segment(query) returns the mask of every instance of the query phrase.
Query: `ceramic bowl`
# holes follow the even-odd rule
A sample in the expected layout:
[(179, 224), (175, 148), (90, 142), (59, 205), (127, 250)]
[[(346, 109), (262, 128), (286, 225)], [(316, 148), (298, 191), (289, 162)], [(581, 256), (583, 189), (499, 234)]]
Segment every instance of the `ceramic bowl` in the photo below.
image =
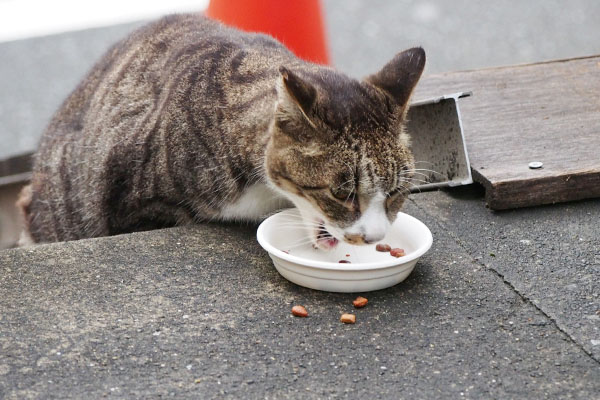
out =
[[(380, 243), (388, 244), (393, 248), (403, 248), (406, 255), (398, 258), (392, 256), (387, 252), (375, 251), (376, 244), (357, 246), (340, 241), (334, 249), (329, 251), (313, 248), (305, 228), (301, 226), (300, 215), (296, 209), (288, 209), (273, 215), (262, 222), (257, 231), (258, 242), (269, 254), (278, 272), (288, 280), (301, 286), (319, 290), (335, 292), (366, 292), (390, 287), (404, 280), (411, 273), (420, 257), (428, 251), (432, 244), (432, 234), (425, 224), (410, 215), (400, 212), (384, 239)], [(340, 263), (339, 260), (346, 260), (351, 263)]]

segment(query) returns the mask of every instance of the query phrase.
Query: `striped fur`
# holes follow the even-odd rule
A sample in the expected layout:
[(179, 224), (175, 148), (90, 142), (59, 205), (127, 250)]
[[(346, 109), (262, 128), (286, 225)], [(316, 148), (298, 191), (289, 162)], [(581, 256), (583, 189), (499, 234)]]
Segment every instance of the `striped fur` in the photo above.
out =
[[(35, 160), (32, 181), (20, 203), (24, 213), (29, 234), (35, 242), (64, 241), (179, 225), (220, 218), (224, 209), (231, 209), (250, 187), (266, 184), (293, 201), (298, 191), (279, 182), (282, 166), (303, 176), (304, 184), (313, 179), (320, 184), (334, 176), (328, 171), (351, 158), (354, 165), (369, 153), (368, 174), (385, 177), (392, 164), (379, 160), (378, 150), (387, 158), (393, 157), (395, 166), (411, 165), (412, 159), (400, 132), (408, 98), (399, 102), (372, 77), (361, 83), (329, 69), (299, 60), (277, 41), (265, 35), (243, 33), (196, 15), (169, 16), (144, 27), (111, 48), (68, 98), (55, 115), (43, 135)], [(303, 140), (306, 118), (294, 91), (287, 90), (281, 66), (314, 90), (318, 97), (309, 112), (311, 121), (323, 134), (316, 140), (310, 131)], [(310, 148), (340, 162), (333, 163), (323, 158), (318, 164), (306, 164)], [(305, 159), (298, 160), (293, 151), (300, 151)]]

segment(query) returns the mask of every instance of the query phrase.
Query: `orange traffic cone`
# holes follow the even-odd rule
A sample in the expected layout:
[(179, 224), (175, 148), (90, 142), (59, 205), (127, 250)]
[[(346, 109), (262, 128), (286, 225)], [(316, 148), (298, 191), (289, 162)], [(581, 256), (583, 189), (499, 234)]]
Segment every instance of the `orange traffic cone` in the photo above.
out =
[(207, 16), (221, 21), (226, 24), (248, 31), (266, 33), (278, 39), (299, 57), (320, 64), (329, 64), (329, 58), (326, 43), (322, 13), (319, 0), (295, 0), (291, 1), (271, 0), (211, 0), (206, 12)]

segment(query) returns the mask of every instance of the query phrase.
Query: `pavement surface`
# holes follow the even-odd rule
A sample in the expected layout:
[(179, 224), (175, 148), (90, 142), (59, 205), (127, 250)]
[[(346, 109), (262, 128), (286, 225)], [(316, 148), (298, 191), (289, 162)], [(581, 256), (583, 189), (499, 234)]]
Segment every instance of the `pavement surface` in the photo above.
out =
[[(366, 308), (354, 311), (351, 302), (356, 294), (335, 294), (301, 288), (282, 279), (255, 240), (255, 226), (206, 225), (10, 250), (0, 252), (0, 398), (94, 398), (105, 396), (120, 398), (219, 398), (505, 398), (600, 398), (600, 354), (593, 338), (600, 339), (600, 303), (597, 282), (598, 255), (596, 243), (588, 239), (586, 224), (600, 208), (599, 201), (505, 213), (491, 213), (476, 194), (434, 192), (415, 195), (405, 211), (424, 221), (432, 230), (435, 244), (406, 281), (389, 289), (363, 294), (370, 300)], [(576, 257), (554, 257), (546, 249), (577, 247)], [(289, 314), (293, 304), (304, 304), (311, 315), (304, 320)], [(355, 311), (358, 323), (346, 326), (338, 321), (342, 313)], [(572, 230), (564, 230), (561, 215), (570, 215)], [(530, 233), (529, 224), (537, 225), (537, 236)]]
[[(0, 399), (44, 398), (339, 398), (600, 399), (600, 199), (502, 212), (487, 210), (480, 187), (414, 194), (404, 210), (425, 222), (433, 232), (435, 243), (406, 281), (390, 289), (362, 294), (370, 300), (366, 308), (356, 311), (357, 324), (345, 326), (338, 321), (341, 313), (354, 311), (351, 302), (356, 294), (325, 293), (299, 287), (280, 277), (255, 239), (255, 226), (211, 224), (35, 247), (0, 251)], [(600, 3), (592, 1), (552, 2), (381, 1), (331, 0), (324, 1), (334, 65), (356, 77), (373, 72), (401, 49), (422, 44), (428, 52), (428, 73), (587, 55), (598, 53)], [(0, 158), (33, 150), (46, 121), (87, 70), (111, 43), (140, 24), (131, 24), (0, 44)], [(311, 316), (303, 320), (290, 315), (293, 304), (304, 304)]]

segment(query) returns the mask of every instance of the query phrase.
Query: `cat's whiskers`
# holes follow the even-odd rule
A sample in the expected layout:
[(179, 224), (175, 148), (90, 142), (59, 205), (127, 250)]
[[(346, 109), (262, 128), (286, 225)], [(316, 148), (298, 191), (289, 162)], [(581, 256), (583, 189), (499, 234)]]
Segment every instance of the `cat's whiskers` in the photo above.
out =
[[(304, 246), (311, 244), (311, 245), (315, 243), (315, 239), (311, 237), (307, 236), (307, 237), (294, 241), (290, 243), (286, 246), (286, 249), (291, 249)], [(327, 238), (325, 237), (317, 237), (316, 240), (323, 238)]]
[[(399, 181), (401, 184), (404, 183), (409, 185), (412, 187), (417, 187), (417, 184), (415, 184), (413, 179), (411, 178), (400, 178)], [(420, 181), (423, 183), (428, 183), (428, 181), (418, 180), (418, 179), (415, 181)]]
[[(356, 172), (354, 168), (346, 161), (344, 161), (344, 164), (348, 169), (350, 173), (350, 178), (346, 181), (341, 184), (340, 183), (340, 187), (344, 186), (349, 183), (352, 184), (355, 182), (355, 178)], [(356, 187), (354, 190), (350, 190), (347, 197), (346, 197), (344, 201), (347, 202), (351, 199), (349, 198), (352, 197), (352, 202), (354, 202), (355, 198)]]
[(429, 178), (429, 174), (421, 173), (423, 172), (407, 171), (409, 172), (399, 174), (400, 177), (404, 177), (406, 176), (411, 177), (414, 175), (419, 175), (425, 178)]
[(307, 241), (299, 243), (294, 243), (286, 247), (288, 249), (294, 249), (308, 245), (312, 245), (313, 243), (312, 239), (308, 239)]
[(316, 240), (317, 241), (323, 239), (329, 239), (334, 237), (327, 235), (321, 235), (313, 239), (312, 237), (306, 237), (288, 244), (286, 247), (287, 249), (291, 249), (308, 245), (314, 245)]
[(426, 161), (415, 161), (411, 168), (405, 168), (409, 166), (408, 164), (403, 165), (401, 170), (397, 177), (401, 181), (411, 185), (412, 190), (416, 189), (420, 191), (419, 187), (414, 183), (416, 182), (424, 184), (428, 184), (432, 182), (435, 176), (443, 177), (443, 174), (437, 171), (431, 169), (425, 168), (414, 168), (418, 164), (427, 164), (434, 165), (430, 162)]
[(401, 177), (399, 181), (411, 183), (415, 182), (426, 183), (430, 183), (430, 181), (422, 179), (409, 177)]
[[(401, 184), (399, 184), (398, 183), (397, 188), (406, 192), (406, 195), (410, 194), (410, 190), (405, 187)], [(391, 197), (391, 195), (390, 194), (386, 194), (386, 197)]]
[[(306, 245), (307, 244), (314, 244), (315, 240), (334, 238), (328, 231), (324, 230), (324, 225), (320, 223), (307, 222), (298, 218), (287, 216), (286, 215), (288, 222), (279, 223), (276, 228), (283, 230), (290, 228), (302, 228), (306, 234), (306, 237), (300, 239), (288, 245), (287, 248), (292, 248)], [(308, 233), (315, 230), (317, 234), (313, 236)]]
[(414, 169), (409, 169), (405, 171), (408, 173), (416, 173), (422, 171), (428, 172), (433, 174), (436, 175), (443, 175), (443, 174), (437, 171), (429, 169), (423, 168), (412, 168)]
[(425, 171), (432, 174), (437, 175), (444, 175), (434, 170), (426, 169), (413, 169), (405, 171), (408, 173), (424, 173), (419, 171)]
[(301, 217), (295, 218), (288, 218), (287, 216), (283, 216), (281, 217), (284, 222), (293, 222), (310, 224), (319, 225), (320, 223), (315, 220), (312, 221), (308, 220), (307, 220)]
[(302, 221), (290, 221), (284, 222), (286, 221), (283, 222), (278, 224), (278, 226), (285, 227), (293, 227), (291, 226), (297, 227), (295, 226), (301, 227), (319, 229), (324, 229), (324, 225), (319, 223), (306, 222)]
[(434, 165), (434, 163), (429, 161), (423, 160), (419, 160), (421, 161), (414, 161), (415, 166), (417, 164), (425, 164)]
[(287, 223), (281, 223), (283, 224), (278, 224), (278, 228), (304, 228), (314, 230), (318, 230), (322, 229), (322, 226), (317, 226), (298, 224), (294, 224), (290, 223), (286, 224)]
[(310, 221), (305, 220), (302, 216), (287, 215), (283, 215), (285, 216), (282, 216), (284, 222), (297, 223), (301, 224), (305, 226), (311, 226), (323, 228), (324, 227), (324, 223), (322, 222)]

